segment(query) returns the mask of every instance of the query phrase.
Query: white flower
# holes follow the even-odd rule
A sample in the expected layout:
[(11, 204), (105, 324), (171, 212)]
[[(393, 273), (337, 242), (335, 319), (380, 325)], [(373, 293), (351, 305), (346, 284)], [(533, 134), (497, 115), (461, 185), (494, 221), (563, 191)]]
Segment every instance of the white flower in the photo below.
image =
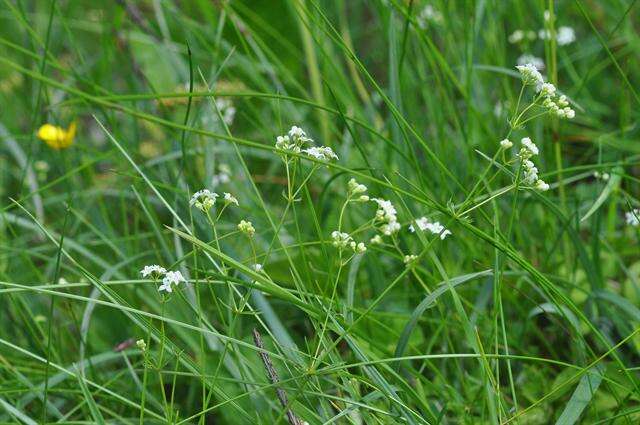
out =
[(344, 248), (348, 246), (352, 240), (351, 236), (347, 233), (338, 231), (336, 230), (331, 233), (331, 237), (333, 240), (332, 245), (338, 248)]
[(323, 161), (328, 161), (331, 159), (338, 159), (338, 157), (330, 147), (325, 146), (315, 147), (316, 146), (301, 150), (308, 155), (316, 159)]
[[(424, 216), (413, 221), (419, 230), (424, 231), (426, 230), (434, 234), (439, 235), (441, 240), (444, 240), (447, 236), (453, 233), (447, 229), (441, 224), (438, 221), (432, 222), (426, 217)], [(417, 231), (413, 224), (409, 226), (409, 231), (413, 232)]]
[(255, 229), (250, 221), (241, 220), (239, 224), (237, 226), (238, 230), (250, 237), (252, 238), (255, 233)]
[(146, 342), (142, 339), (140, 339), (136, 341), (137, 348), (138, 347), (141, 351), (145, 351), (147, 347)]
[(367, 187), (365, 185), (357, 183), (357, 181), (353, 178), (349, 180), (348, 185), (348, 189), (350, 194), (358, 194), (363, 193), (367, 191)]
[(557, 29), (556, 39), (559, 46), (567, 45), (573, 43), (576, 39), (575, 32), (572, 27), (562, 26)]
[(541, 71), (545, 69), (545, 65), (544, 60), (540, 58), (529, 54), (524, 54), (517, 58), (517, 64), (522, 66), (527, 64), (531, 64), (537, 69), (535, 70)]
[(252, 266), (252, 267), (254, 271), (259, 272), (263, 270), (263, 265), (259, 263), (257, 263)]
[(281, 150), (297, 153), (299, 153), (301, 148), (294, 143), (292, 143), (290, 137), (287, 135), (284, 136), (277, 136), (276, 140), (275, 147)]
[(222, 116), (224, 122), (228, 127), (232, 124), (235, 116), (236, 110), (232, 103), (230, 99), (226, 98), (217, 98), (215, 102), (217, 108)]
[(633, 227), (638, 227), (640, 224), (640, 209), (634, 209), (630, 211), (625, 213), (625, 217), (626, 221), (627, 224)]
[(538, 179), (536, 182), (535, 187), (536, 189), (541, 191), (545, 191), (549, 190), (549, 184), (548, 184), (541, 179)]
[(513, 143), (508, 139), (502, 139), (504, 140), (500, 141), (500, 146), (504, 149), (508, 149), (512, 147), (513, 145)]
[(166, 269), (158, 265), (146, 265), (140, 272), (142, 276), (142, 277), (146, 277), (151, 276), (158, 277), (165, 274), (166, 273)]
[(443, 18), (443, 14), (428, 3), (421, 11), (418, 15), (416, 19), (418, 24), (422, 29), (426, 28), (429, 22), (438, 23), (442, 22)]
[(229, 193), (225, 192), (223, 198), (227, 204), (234, 204), (237, 206), (239, 206), (238, 200), (234, 196)]
[(520, 65), (516, 66), (522, 77), (522, 79), (525, 85), (535, 85), (537, 86), (545, 82), (542, 76), (535, 66), (534, 64), (528, 63), (524, 65)]
[(382, 237), (380, 235), (376, 235), (370, 239), (370, 243), (373, 244), (379, 245), (383, 243)]
[(529, 137), (525, 137), (521, 139), (521, 144), (522, 146), (519, 154), (523, 159), (527, 159), (534, 155), (538, 155), (539, 153), (538, 147), (532, 141)]
[(412, 255), (405, 255), (403, 260), (405, 264), (408, 264), (414, 261), (418, 258), (416, 255), (410, 254)]
[(295, 126), (292, 126), (288, 133), (289, 137), (292, 139), (301, 138), (305, 138), (306, 134), (304, 130), (299, 127)]
[(159, 287), (159, 291), (165, 291), (171, 293), (173, 289), (172, 286), (178, 286), (182, 282), (186, 282), (180, 271), (167, 271), (162, 281), (162, 285)]
[(190, 206), (194, 206), (202, 211), (206, 212), (210, 210), (214, 206), (216, 199), (219, 195), (210, 191), (207, 189), (203, 189), (193, 194), (189, 202)]
[(552, 84), (547, 82), (540, 85), (540, 91), (539, 89), (540, 94), (544, 96), (551, 97), (555, 95), (556, 91), (556, 87)]
[(349, 245), (354, 252), (360, 254), (364, 253), (367, 249), (364, 243), (362, 242), (356, 243), (355, 241), (351, 241)]
[(566, 118), (571, 119), (573, 119), (575, 116), (575, 111), (572, 109), (568, 107), (567, 107), (564, 109)]
[(528, 184), (535, 184), (538, 179), (538, 170), (535, 166), (532, 161), (526, 159), (523, 163), (524, 174), (523, 179), (523, 183)]
[(383, 223), (380, 228), (380, 231), (387, 236), (396, 233), (400, 230), (401, 226), (397, 220), (397, 212), (395, 208), (390, 201), (378, 198), (373, 198), (372, 201), (376, 202), (379, 208), (376, 212), (376, 220), (384, 222)]
[(519, 29), (518, 29), (508, 36), (508, 39), (509, 43), (513, 44), (518, 43), (524, 39), (525, 35), (524, 31)]

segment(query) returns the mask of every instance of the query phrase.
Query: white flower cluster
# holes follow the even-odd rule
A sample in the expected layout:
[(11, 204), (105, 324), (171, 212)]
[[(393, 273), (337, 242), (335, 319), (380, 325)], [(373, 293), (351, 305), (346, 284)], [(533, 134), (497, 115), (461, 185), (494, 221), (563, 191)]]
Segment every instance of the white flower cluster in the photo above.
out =
[(292, 126), (287, 135), (279, 136), (276, 139), (275, 147), (286, 152), (296, 153), (297, 154), (302, 152), (313, 158), (323, 161), (328, 161), (332, 159), (338, 159), (338, 157), (330, 147), (324, 146), (314, 146), (304, 149), (302, 148), (309, 143), (313, 143), (313, 140), (307, 136), (304, 130), (296, 126)]
[(575, 117), (575, 111), (569, 105), (568, 98), (564, 95), (558, 95), (556, 87), (552, 84), (544, 81), (543, 77), (533, 64), (530, 63), (516, 66), (522, 77), (524, 85), (534, 85), (537, 92), (544, 98), (542, 106), (549, 110), (549, 112), (560, 118), (566, 118), (571, 119)]
[[(575, 42), (576, 38), (575, 32), (573, 28), (566, 26), (560, 26), (556, 31), (556, 41), (559, 46), (567, 45)], [(543, 40), (551, 38), (551, 34), (550, 30), (546, 29), (541, 29), (538, 33), (538, 37)]]
[(166, 269), (165, 268), (158, 265), (146, 265), (140, 272), (143, 278), (150, 277), (157, 278), (165, 274), (166, 273)]
[(213, 174), (211, 181), (212, 187), (217, 187), (218, 185), (230, 182), (231, 170), (228, 164), (223, 163), (218, 166), (218, 174)]
[(405, 255), (403, 260), (405, 264), (409, 264), (413, 262), (418, 258), (416, 255), (412, 254), (408, 255)]
[(530, 185), (541, 191), (545, 191), (549, 189), (549, 185), (538, 177), (538, 170), (534, 163), (530, 159), (530, 158), (539, 154), (539, 149), (531, 139), (527, 137), (521, 139), (521, 148), (518, 154), (522, 161), (523, 173), (522, 183)]
[(447, 229), (441, 224), (438, 221), (432, 222), (426, 217), (422, 217), (415, 220), (414, 219), (415, 227), (412, 223), (409, 227), (410, 232), (416, 232), (416, 227), (422, 231), (428, 231), (434, 234), (439, 235), (441, 240), (444, 240), (447, 236), (453, 233)]
[[(525, 39), (531, 41), (535, 40), (539, 38), (543, 40), (552, 38), (549, 29), (540, 29), (537, 33), (532, 30), (522, 30), (518, 29), (508, 36), (508, 41), (512, 44), (516, 44), (521, 42)], [(556, 41), (559, 46), (564, 46), (575, 42), (576, 38), (574, 29), (567, 26), (560, 26), (556, 32)]]
[(158, 289), (161, 292), (171, 293), (173, 290), (172, 286), (177, 286), (181, 283), (186, 281), (185, 280), (180, 271), (167, 271), (165, 268), (158, 265), (148, 265), (143, 268), (140, 273), (144, 277), (151, 277), (156, 280), (162, 277), (162, 282)]
[(532, 41), (536, 39), (537, 35), (535, 31), (531, 30), (524, 30), (518, 29), (508, 36), (508, 41), (512, 44), (520, 43), (522, 41), (526, 39)]
[(524, 84), (527, 85), (535, 85), (537, 90), (544, 82), (544, 79), (542, 75), (538, 70), (534, 64), (528, 63), (523, 65), (517, 65), (516, 68), (520, 73)]
[(640, 209), (634, 209), (630, 211), (625, 213), (625, 217), (626, 221), (627, 224), (633, 227), (637, 227), (640, 226)]
[(194, 206), (202, 211), (207, 212), (215, 205), (216, 199), (219, 195), (206, 189), (202, 189), (194, 193), (191, 198), (189, 202), (190, 206)]
[(217, 98), (215, 102), (217, 108), (220, 113), (225, 124), (228, 126), (232, 125), (236, 113), (236, 109), (233, 105), (232, 101), (227, 98)]
[[(200, 210), (204, 212), (208, 212), (215, 204), (216, 200), (219, 196), (218, 194), (207, 189), (203, 189), (194, 193), (191, 198), (189, 202), (190, 206), (194, 206)], [(237, 206), (239, 205), (238, 200), (234, 196), (229, 193), (225, 192), (223, 195), (223, 199), (226, 205), (233, 204)]]
[(312, 143), (313, 141), (311, 138), (307, 137), (306, 133), (300, 128), (296, 126), (292, 126), (287, 135), (279, 136), (276, 139), (275, 147), (281, 150), (290, 152), (295, 153), (300, 153), (304, 145), (308, 143)]
[(332, 159), (338, 159), (338, 157), (330, 147), (325, 146), (315, 147), (316, 146), (301, 150), (311, 157), (323, 161), (328, 161)]
[(255, 233), (255, 229), (250, 221), (241, 220), (239, 224), (237, 226), (238, 230), (243, 233), (249, 237), (253, 237)]
[(543, 101), (542, 105), (549, 110), (549, 112), (560, 118), (566, 118), (571, 119), (575, 117), (575, 111), (570, 107), (566, 96), (564, 95), (556, 96), (556, 89), (554, 85), (550, 83), (543, 83), (540, 88), (540, 92), (545, 98)]
[(233, 204), (237, 206), (239, 206), (239, 202), (238, 202), (237, 198), (230, 194), (231, 193), (224, 192), (224, 196), (223, 197), (224, 201), (228, 204)]
[(343, 249), (349, 247), (356, 253), (364, 253), (367, 249), (364, 243), (362, 242), (357, 243), (348, 233), (342, 232), (336, 230), (331, 233), (331, 236), (333, 240), (332, 245), (340, 249)]
[(427, 3), (421, 11), (417, 16), (416, 20), (420, 28), (426, 28), (429, 22), (437, 23), (441, 23), (443, 21), (443, 17), (442, 13), (431, 5)]
[(508, 149), (512, 147), (514, 143), (507, 138), (506, 138), (501, 141), (500, 142), (500, 146), (504, 149)]
[(390, 201), (378, 198), (371, 199), (378, 204), (378, 208), (375, 219), (382, 223), (380, 230), (383, 234), (388, 236), (398, 232), (400, 230), (401, 226), (397, 219), (397, 211)]
[(348, 195), (349, 200), (353, 200), (359, 202), (366, 202), (370, 200), (369, 196), (363, 194), (368, 190), (366, 186), (362, 184), (360, 184), (353, 178), (348, 181), (348, 192), (347, 197)]

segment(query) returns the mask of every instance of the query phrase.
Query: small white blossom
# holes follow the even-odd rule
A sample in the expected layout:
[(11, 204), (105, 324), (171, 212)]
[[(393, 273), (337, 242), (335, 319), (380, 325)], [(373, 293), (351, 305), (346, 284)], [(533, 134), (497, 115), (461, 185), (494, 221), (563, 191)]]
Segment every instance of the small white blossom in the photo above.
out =
[(136, 341), (136, 343), (137, 347), (142, 351), (146, 351), (147, 346), (145, 341), (142, 339), (140, 339)]
[(217, 98), (215, 102), (216, 106), (220, 113), (225, 124), (229, 126), (233, 123), (236, 112), (236, 108), (233, 105), (231, 100), (227, 98)]
[(625, 213), (625, 217), (626, 221), (627, 224), (633, 227), (637, 227), (640, 226), (640, 209), (634, 209), (630, 211)]
[(373, 198), (372, 201), (376, 202), (379, 208), (376, 212), (376, 220), (383, 222), (380, 228), (382, 233), (388, 236), (395, 233), (399, 231), (401, 227), (397, 220), (397, 212), (395, 208), (390, 201), (378, 198)]
[(338, 248), (344, 248), (348, 246), (352, 241), (352, 237), (347, 233), (338, 231), (336, 230), (331, 233), (331, 237), (333, 240), (332, 245)]
[(289, 137), (293, 139), (298, 138), (305, 138), (306, 134), (304, 130), (299, 127), (295, 126), (292, 126), (288, 133)]
[(171, 293), (173, 289), (172, 286), (178, 286), (182, 282), (186, 282), (180, 271), (167, 271), (162, 281), (162, 285), (159, 287), (159, 291), (165, 291)]
[(253, 270), (257, 272), (261, 272), (263, 269), (263, 265), (259, 263), (257, 263), (252, 266)]
[(428, 3), (421, 11), (418, 15), (416, 19), (418, 24), (420, 28), (426, 28), (429, 22), (438, 23), (442, 22), (443, 18), (443, 14)]
[(538, 86), (545, 82), (542, 76), (535, 66), (529, 62), (528, 64), (516, 66), (522, 77), (522, 79), (525, 85), (533, 85)]
[(303, 146), (308, 143), (313, 142), (300, 127), (292, 126), (287, 135), (279, 136), (276, 138), (276, 142), (275, 147), (282, 150), (294, 153), (300, 153)]
[(166, 273), (166, 269), (165, 268), (158, 265), (146, 265), (140, 272), (142, 276), (143, 277), (147, 277), (152, 276), (157, 278), (158, 277), (165, 274)]
[(190, 206), (194, 206), (202, 211), (207, 212), (215, 205), (216, 199), (219, 195), (216, 193), (212, 192), (207, 189), (203, 189), (193, 194), (189, 202)]
[(502, 139), (504, 140), (500, 141), (500, 146), (504, 149), (508, 149), (512, 147), (513, 146), (513, 142), (512, 142), (508, 139)]
[(535, 187), (536, 189), (541, 191), (545, 191), (549, 190), (549, 184), (548, 184), (541, 179), (538, 179), (536, 182)]
[(212, 187), (216, 187), (219, 185), (227, 183), (230, 181), (230, 173), (225, 171), (223, 171), (223, 165), (227, 166), (224, 164), (219, 167), (219, 173), (212, 176), (211, 181)]
[(508, 36), (508, 39), (509, 43), (514, 44), (518, 43), (524, 39), (525, 37), (525, 32), (522, 30), (518, 29)]
[(523, 159), (527, 159), (531, 157), (539, 154), (538, 147), (532, 141), (529, 137), (525, 137), (521, 139), (521, 144), (522, 146), (519, 154)]
[(408, 264), (414, 261), (418, 258), (416, 255), (410, 254), (412, 255), (405, 255), (403, 260), (405, 264)]
[(541, 84), (540, 89), (539, 91), (541, 95), (551, 97), (555, 95), (556, 91), (556, 87), (552, 84), (547, 82), (548, 83), (545, 83)]
[(383, 243), (382, 237), (380, 235), (376, 235), (370, 239), (370, 243), (372, 244), (379, 245)]
[(253, 237), (255, 233), (255, 229), (251, 222), (249, 221), (241, 220), (237, 227), (239, 231), (250, 237)]
[(567, 45), (573, 43), (576, 39), (575, 32), (573, 28), (565, 26), (562, 26), (557, 29), (556, 39), (559, 46)]
[(355, 241), (351, 241), (349, 245), (354, 252), (360, 254), (364, 253), (367, 249), (364, 243), (362, 242), (356, 243)]
[(228, 204), (234, 204), (237, 206), (239, 206), (238, 200), (234, 196), (229, 193), (225, 192), (223, 197), (224, 201)]
[(350, 194), (358, 194), (363, 193), (367, 191), (367, 187), (365, 185), (357, 183), (357, 181), (353, 178), (349, 180), (348, 185), (348, 189)]
[(328, 161), (332, 159), (338, 159), (338, 157), (330, 147), (325, 146), (315, 147), (316, 146), (301, 150), (311, 157), (323, 161)]
[(424, 231), (426, 230), (434, 234), (439, 235), (441, 240), (444, 240), (447, 236), (453, 233), (447, 229), (440, 223), (438, 221), (432, 222), (426, 217), (422, 217), (415, 220), (414, 219), (415, 227), (412, 223), (409, 227), (410, 232), (416, 232), (416, 225), (419, 230)]
[(529, 160), (523, 160), (523, 183), (532, 185), (535, 184), (538, 179), (538, 170), (535, 166), (533, 162)]

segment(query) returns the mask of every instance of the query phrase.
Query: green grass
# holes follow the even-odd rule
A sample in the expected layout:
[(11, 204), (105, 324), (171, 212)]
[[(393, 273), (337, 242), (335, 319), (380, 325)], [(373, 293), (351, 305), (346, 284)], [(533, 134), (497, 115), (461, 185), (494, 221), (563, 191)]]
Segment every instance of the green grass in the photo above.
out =
[[(640, 228), (627, 224), (625, 214), (640, 206), (639, 67), (638, 5), (636, 1), (371, 0), (186, 1), (162, 0), (103, 2), (1, 0), (0, 13), (0, 423), (343, 424), (634, 424), (640, 420)], [(533, 86), (524, 86), (515, 64), (524, 53), (543, 59), (545, 78), (567, 96), (576, 116), (563, 120), (546, 112)], [(276, 138), (294, 126), (303, 127), (314, 146), (329, 146), (339, 158), (327, 162), (276, 148)], [(65, 129), (74, 121), (79, 127), (71, 147), (54, 150), (36, 135), (45, 122)], [(523, 137), (530, 137), (541, 151), (532, 159), (550, 190), (535, 190), (518, 155)], [(160, 281), (140, 274), (151, 263), (181, 272), (186, 279), (169, 294), (159, 291)], [(400, 231), (383, 236), (374, 197), (392, 202)], [(206, 188), (221, 195), (211, 210), (203, 211), (188, 204), (193, 192)], [(408, 230), (422, 216), (449, 229), (450, 235)], [(555, 35), (563, 25), (575, 29), (575, 43), (557, 43)], [(334, 230), (350, 234), (343, 250), (333, 245)], [(251, 221), (256, 233), (248, 236), (236, 227), (241, 220)], [(526, 32), (546, 29), (553, 37), (527, 39)], [(366, 193), (348, 192), (350, 179), (367, 186)], [(518, 29), (526, 31), (522, 42), (510, 43), (509, 37)], [(366, 243), (366, 253), (354, 253), (349, 241)], [(240, 205), (224, 204), (224, 191), (236, 196)], [(508, 150), (499, 145), (507, 136), (515, 145)], [(428, 3), (436, 15), (424, 15)]]

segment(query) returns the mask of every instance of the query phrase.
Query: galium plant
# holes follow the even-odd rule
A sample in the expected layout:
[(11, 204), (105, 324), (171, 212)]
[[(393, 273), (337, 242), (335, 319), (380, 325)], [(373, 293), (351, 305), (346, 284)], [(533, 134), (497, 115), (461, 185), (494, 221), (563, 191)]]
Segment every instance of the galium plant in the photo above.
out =
[(75, 0), (53, 2), (7, 1), (0, 17), (0, 200), (0, 308), (8, 325), (0, 333), (0, 423), (338, 424), (456, 424), (637, 423), (640, 398), (637, 369), (640, 293), (638, 158), (635, 112), (638, 108), (635, 9), (625, 2), (539, 2), (480, 2), (474, 13), (457, 1), (311, 2), (175, 2), (93, 2), (86, 8)]

